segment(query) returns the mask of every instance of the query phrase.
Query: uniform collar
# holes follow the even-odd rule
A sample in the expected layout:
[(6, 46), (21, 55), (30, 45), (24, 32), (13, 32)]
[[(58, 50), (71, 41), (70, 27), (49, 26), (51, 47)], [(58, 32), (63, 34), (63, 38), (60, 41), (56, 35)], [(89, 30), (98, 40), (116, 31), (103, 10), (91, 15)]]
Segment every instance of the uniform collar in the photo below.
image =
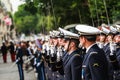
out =
[(93, 43), (93, 44), (89, 46), (86, 50), (86, 54), (92, 46), (96, 44), (97, 43)]

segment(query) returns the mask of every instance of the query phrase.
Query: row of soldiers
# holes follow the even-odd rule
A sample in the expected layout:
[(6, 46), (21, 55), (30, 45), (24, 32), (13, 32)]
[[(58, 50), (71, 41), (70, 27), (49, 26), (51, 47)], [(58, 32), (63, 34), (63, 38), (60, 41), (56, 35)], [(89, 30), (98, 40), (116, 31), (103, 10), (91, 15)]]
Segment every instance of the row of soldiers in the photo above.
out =
[[(51, 54), (52, 56), (54, 52), (56, 55), (61, 57), (61, 60), (62, 66), (59, 67), (60, 69), (61, 70), (57, 69), (57, 70), (62, 72), (62, 69), (60, 68), (63, 68), (64, 74), (64, 79), (67, 80), (79, 80), (80, 78), (78, 77), (82, 71), (82, 76), (83, 80), (89, 80), (87, 79), (96, 80), (119, 80), (120, 78), (120, 57), (120, 46), (119, 48), (120, 42), (120, 34), (118, 30), (115, 31), (117, 32), (112, 32), (112, 30), (108, 29), (109, 32), (108, 33), (102, 29), (93, 28), (93, 27), (85, 25), (78, 25), (77, 24), (78, 28), (76, 27), (80, 35), (78, 36), (80, 37), (76, 36), (77, 35), (64, 30), (65, 29), (58, 29), (60, 30), (60, 34), (61, 35), (54, 35), (58, 33), (58, 32), (53, 31), (53, 35), (50, 37), (52, 38), (54, 47), (58, 47), (53, 51), (55, 52), (51, 51)], [(71, 58), (69, 57), (67, 61), (66, 53), (67, 54), (72, 53), (71, 49), (71, 47), (69, 51), (70, 43), (66, 45), (66, 41), (73, 42), (75, 43), (77, 47), (76, 48), (78, 52), (76, 52), (80, 55), (79, 59), (79, 63), (77, 62), (75, 62), (75, 66), (76, 65), (79, 65), (79, 68), (76, 70), (78, 71), (74, 70), (73, 71), (72, 73), (71, 70), (72, 68), (74, 69), (74, 67), (70, 68), (65, 64), (70, 64), (69, 59)], [(49, 59), (49, 63), (50, 61), (52, 65), (51, 70), (53, 67), (53, 72), (54, 70), (54, 69), (58, 68), (57, 59), (56, 60), (53, 56), (52, 60)], [(87, 51), (89, 52), (89, 48), (88, 45), (90, 44), (92, 43), (91, 47), (92, 46), (95, 45), (96, 46), (92, 47), (95, 48), (95, 52), (94, 49), (90, 53), (87, 53)], [(83, 70), (79, 71), (80, 69), (80, 64), (81, 66), (82, 64), (82, 69)], [(71, 65), (74, 65), (74, 64), (75, 59), (72, 63), (71, 61)], [(91, 63), (89, 59), (90, 57), (94, 59), (92, 60), (91, 58)], [(84, 39), (83, 37), (87, 38), (87, 40), (86, 39), (84, 43)], [(59, 51), (59, 46), (60, 46), (62, 50)], [(48, 61), (49, 56), (47, 56), (46, 58)], [(83, 42), (81, 41), (81, 37), (83, 38)], [(76, 41), (80, 41), (80, 44), (78, 46), (79, 42)], [(95, 55), (93, 54), (98, 54), (99, 52), (99, 55)], [(58, 43), (56, 44), (56, 39)], [(107, 31), (107, 29), (105, 26), (104, 29), (105, 27)], [(62, 56), (59, 55), (63, 54), (62, 55)], [(98, 48), (99, 50), (96, 49)], [(72, 75), (73, 72), (73, 77)], [(88, 42), (86, 41), (88, 40)], [(57, 53), (56, 51), (57, 49)], [(88, 71), (87, 69), (88, 67)], [(70, 72), (68, 71), (70, 70)]]
[[(18, 50), (16, 51), (17, 55), (16, 64), (17, 62), (20, 76), (20, 80), (24, 80), (24, 76), (22, 67), (23, 63), (23, 56), (26, 55), (31, 57), (25, 62), (27, 63), (30, 61), (32, 64), (33, 68), (35, 68), (38, 75), (37, 76), (37, 80), (84, 80), (120, 80), (120, 34), (118, 30), (117, 29), (115, 33), (112, 32), (112, 30), (108, 29), (106, 27), (103, 28), (103, 27), (99, 29), (91, 26), (85, 25), (78, 25), (75, 27), (78, 32), (78, 34), (71, 32), (61, 28), (60, 27), (58, 31), (54, 31), (50, 32), (50, 38), (47, 40), (39, 40), (37, 39), (36, 38), (34, 47), (31, 46), (33, 46), (30, 42), (29, 47), (27, 43), (27, 45), (23, 42), (19, 43)], [(108, 32), (107, 32), (103, 29), (106, 28), (106, 30), (108, 30)]]

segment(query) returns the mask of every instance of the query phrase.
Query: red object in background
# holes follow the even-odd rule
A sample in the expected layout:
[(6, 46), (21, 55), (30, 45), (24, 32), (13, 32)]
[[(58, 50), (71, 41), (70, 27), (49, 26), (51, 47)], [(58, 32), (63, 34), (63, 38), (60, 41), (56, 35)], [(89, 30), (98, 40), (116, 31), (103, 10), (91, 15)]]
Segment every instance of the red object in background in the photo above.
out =
[(12, 25), (12, 21), (10, 17), (6, 16), (5, 15), (4, 20), (6, 25), (11, 26)]
[(15, 53), (12, 53), (11, 56), (12, 63), (13, 62), (15, 61)]
[(4, 54), (3, 57), (3, 62), (6, 63), (7, 63), (7, 54)]

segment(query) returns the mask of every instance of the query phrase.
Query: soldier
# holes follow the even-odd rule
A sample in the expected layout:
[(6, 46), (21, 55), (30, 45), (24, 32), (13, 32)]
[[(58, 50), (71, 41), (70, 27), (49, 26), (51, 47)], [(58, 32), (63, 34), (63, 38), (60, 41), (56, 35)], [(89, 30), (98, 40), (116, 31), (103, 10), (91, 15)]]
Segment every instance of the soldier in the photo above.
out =
[(110, 52), (111, 52), (109, 57), (110, 61), (110, 62), (112, 65), (114, 71), (113, 78), (115, 80), (119, 80), (120, 78), (120, 33), (118, 32), (117, 32), (114, 37), (113, 42), (115, 43), (111, 43), (110, 46)]
[(103, 50), (100, 49), (96, 43), (96, 37), (98, 33), (99, 35), (101, 31), (98, 29), (94, 27), (86, 25), (77, 25), (76, 28), (76, 30), (78, 30), (80, 35), (79, 39), (80, 41), (80, 45), (85, 47), (86, 49), (86, 53), (83, 61), (82, 68), (82, 76), (83, 80), (109, 80), (108, 77), (108, 63), (105, 55)]
[(35, 65), (37, 73), (38, 73), (37, 78), (37, 80), (46, 80), (44, 66), (44, 61), (43, 56), (41, 52), (41, 48), (39, 47), (37, 47), (37, 51), (35, 52), (36, 58), (36, 65)]
[(5, 43), (6, 42), (3, 42), (1, 48), (1, 50), (3, 58), (3, 62), (6, 63), (7, 63), (7, 51), (8, 49)]
[(79, 37), (77, 34), (67, 31), (61, 28), (59, 28), (60, 30), (64, 35), (65, 43), (64, 42), (65, 47), (64, 45), (65, 53), (65, 55), (63, 59), (64, 74), (64, 80), (81, 80), (81, 76), (82, 66), (82, 57), (80, 56), (78, 47), (79, 43), (78, 37)]
[[(53, 31), (54, 35), (50, 38), (52, 38), (52, 43), (54, 44), (51, 44), (50, 49), (50, 66), (52, 73), (52, 78), (51, 76), (52, 80), (63, 80), (63, 76), (62, 76), (64, 72), (63, 71), (63, 67), (61, 58), (62, 54), (62, 48), (60, 43), (59, 42), (61, 39), (62, 37), (58, 34), (61, 32), (57, 31)], [(59, 72), (59, 73), (58, 74), (58, 72)]]
[(10, 45), (8, 47), (9, 51), (10, 51), (12, 63), (13, 62), (15, 61), (15, 55), (16, 57), (15, 50), (14, 43), (11, 41), (10, 40)]
[(97, 38), (96, 41), (98, 45), (102, 50), (103, 48), (105, 43), (106, 37), (108, 33), (106, 32), (109, 32), (103, 29), (106, 29), (100, 26), (97, 28), (102, 31), (101, 32), (98, 36), (97, 34)]
[(117, 55), (114, 55), (114, 51), (111, 49), (114, 49), (115, 45), (116, 45), (114, 41), (113, 40), (114, 37), (117, 31), (113, 26), (109, 26), (109, 28), (108, 28), (103, 28), (104, 33), (105, 31), (105, 29), (107, 30), (107, 35), (105, 41), (105, 46), (104, 44), (103, 49), (107, 58), (108, 62), (109, 67), (108, 65), (109, 73), (109, 80), (113, 80), (113, 78), (114, 76), (113, 77), (115, 68), (113, 65), (113, 64), (116, 65), (118, 64), (118, 62), (114, 62), (114, 61), (116, 57), (115, 56)]
[(20, 78), (20, 80), (24, 80), (23, 66), (23, 56), (26, 56), (24, 55), (29, 56), (29, 53), (27, 49), (26, 44), (25, 42), (21, 42), (21, 44), (20, 42), (18, 46), (17, 44), (18, 47), (16, 51), (16, 63), (18, 67), (19, 74)]
[(31, 65), (34, 70), (34, 59), (33, 50), (31, 46), (30, 47), (30, 42), (28, 40), (26, 44), (27, 48), (29, 54), (28, 61), (27, 63), (27, 59), (25, 65), (25, 70), (28, 71), (28, 70)]
[(41, 39), (40, 41), (37, 37), (35, 41), (35, 42), (37, 49), (35, 53), (35, 57), (34, 62), (35, 60), (34, 64), (36, 69), (37, 75), (37, 80), (46, 80), (45, 71), (44, 62), (44, 58), (42, 54), (42, 46)]

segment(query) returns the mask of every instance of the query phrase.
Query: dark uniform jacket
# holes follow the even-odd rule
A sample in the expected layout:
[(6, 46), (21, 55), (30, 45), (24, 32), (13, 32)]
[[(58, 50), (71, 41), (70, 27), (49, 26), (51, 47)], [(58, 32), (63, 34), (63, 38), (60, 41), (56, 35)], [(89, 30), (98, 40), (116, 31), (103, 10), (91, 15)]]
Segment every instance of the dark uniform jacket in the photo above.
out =
[[(64, 60), (63, 64), (65, 76), (64, 75), (64, 80), (81, 80), (81, 76), (82, 66), (82, 59), (80, 55), (79, 56), (79, 51), (77, 50), (73, 52), (65, 58), (67, 59), (65, 60)], [(67, 56), (67, 53), (66, 54)]]
[(115, 54), (116, 52), (115, 57), (117, 57), (113, 59), (112, 64), (115, 70), (114, 73), (114, 80), (120, 80), (120, 43), (117, 43), (116, 50)]
[(113, 70), (114, 72), (113, 67), (111, 63), (110, 56), (111, 51), (110, 50), (110, 43), (107, 43), (104, 47), (103, 45), (103, 49), (105, 53), (106, 58), (107, 56), (108, 65), (108, 69), (109, 73), (108, 71), (109, 76), (109, 80), (113, 80), (113, 74), (114, 74)]
[(1, 47), (1, 51), (3, 55), (6, 54), (7, 54), (7, 49), (8, 49), (6, 45), (4, 43)]
[(103, 50), (100, 49), (97, 45), (96, 43), (95, 45), (94, 45), (89, 49), (84, 58), (82, 68), (82, 72), (84, 73), (82, 73), (84, 80), (108, 80), (108, 65), (106, 57)]
[(18, 48), (16, 51), (16, 59), (17, 61), (18, 59), (17, 64), (23, 64), (23, 56), (29, 56), (29, 53), (27, 49)]
[(120, 68), (120, 43), (117, 44), (116, 54), (117, 60), (119, 64), (119, 70)]
[(104, 47), (103, 45), (103, 49), (107, 58), (109, 58), (108, 55), (109, 57), (110, 51), (110, 43), (107, 43)]
[(14, 48), (15, 50), (14, 45), (15, 44), (11, 44), (8, 48), (9, 48), (11, 54), (14, 53)]
[[(36, 63), (37, 63), (35, 66), (36, 66), (36, 70), (38, 74), (38, 79), (36, 80), (46, 80), (45, 76), (44, 63), (42, 57), (42, 53), (41, 52), (37, 50), (35, 54), (37, 55), (36, 59)], [(37, 66), (38, 63), (40, 64), (38, 65)]]

